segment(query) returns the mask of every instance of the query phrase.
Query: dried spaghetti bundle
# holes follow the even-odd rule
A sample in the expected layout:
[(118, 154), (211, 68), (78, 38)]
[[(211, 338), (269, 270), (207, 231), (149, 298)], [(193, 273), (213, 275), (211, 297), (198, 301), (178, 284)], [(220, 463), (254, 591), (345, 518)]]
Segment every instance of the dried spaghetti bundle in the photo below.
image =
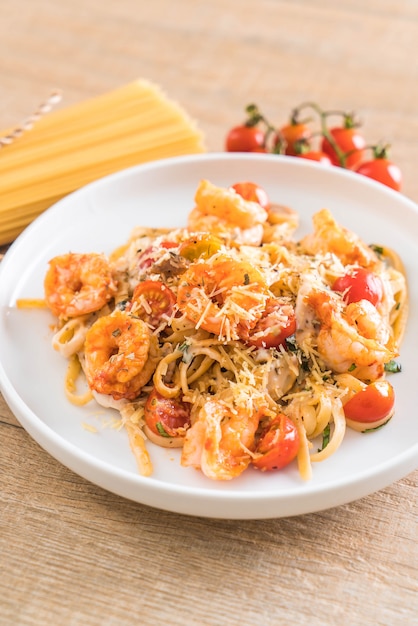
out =
[(169, 100), (159, 87), (144, 80), (137, 80), (111, 92), (86, 101), (51, 113), (36, 121), (36, 125), (27, 132), (5, 131), (0, 134), (5, 140), (0, 156), (0, 244), (11, 242), (33, 219), (59, 199), (84, 185), (109, 174), (140, 163), (178, 155), (204, 152), (203, 138), (195, 123), (179, 105)]

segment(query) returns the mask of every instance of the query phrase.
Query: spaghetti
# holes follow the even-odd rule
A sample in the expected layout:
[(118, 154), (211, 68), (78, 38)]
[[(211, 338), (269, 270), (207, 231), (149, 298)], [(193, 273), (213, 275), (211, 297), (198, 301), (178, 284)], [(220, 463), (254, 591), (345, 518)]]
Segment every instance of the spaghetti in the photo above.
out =
[[(70, 361), (66, 384), (69, 400), (79, 405), (94, 399), (100, 404), (119, 411), (141, 474), (148, 475), (153, 471), (147, 443), (168, 447), (181, 447), (181, 465), (200, 469), (209, 479), (228, 480), (238, 476), (249, 467), (265, 470), (279, 469), (296, 459), (302, 478), (310, 479), (313, 464), (327, 460), (342, 444), (347, 426), (366, 431), (388, 422), (394, 409), (375, 419), (347, 419), (344, 407), (357, 395), (386, 378), (386, 366), (397, 356), (407, 317), (407, 286), (402, 264), (394, 251), (366, 245), (357, 235), (336, 223), (329, 210), (319, 211), (313, 218), (313, 232), (297, 241), (294, 234), (298, 221), (295, 211), (267, 209), (240, 196), (234, 189), (219, 188), (204, 179), (199, 184), (186, 228), (172, 229), (136, 228), (127, 242), (109, 257), (71, 254), (52, 259), (45, 279), (46, 303), (58, 318), (52, 346)], [(350, 302), (348, 291), (334, 288), (342, 277), (354, 277), (361, 269), (373, 276), (380, 289), (373, 305), (370, 294)], [(77, 395), (75, 378), (83, 371), (90, 390)]]

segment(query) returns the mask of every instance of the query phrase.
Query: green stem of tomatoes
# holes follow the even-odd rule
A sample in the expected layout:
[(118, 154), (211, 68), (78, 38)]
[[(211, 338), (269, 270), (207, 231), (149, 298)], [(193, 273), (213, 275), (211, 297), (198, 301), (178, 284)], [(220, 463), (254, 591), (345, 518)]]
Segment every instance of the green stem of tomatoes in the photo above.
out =
[(332, 147), (337, 157), (339, 164), (342, 168), (346, 168), (347, 159), (349, 155), (341, 150), (328, 128), (327, 123), (327, 117), (334, 115), (343, 115), (346, 125), (348, 122), (350, 127), (353, 122), (353, 116), (341, 111), (323, 111), (316, 103), (308, 101), (303, 103), (293, 111), (299, 111), (304, 108), (311, 108), (316, 112), (320, 120), (321, 134), (329, 143)]
[(254, 126), (261, 122), (265, 125), (266, 129), (265, 134), (264, 147), (266, 147), (269, 139), (271, 135), (275, 134), (277, 136), (278, 140), (274, 147), (273, 152), (277, 154), (283, 153), (284, 148), (282, 140), (279, 133), (274, 126), (272, 126), (265, 116), (261, 113), (256, 104), (251, 104), (246, 107), (246, 112), (249, 117), (246, 124), (250, 126)]
[[(291, 115), (291, 120), (295, 122), (299, 119), (299, 115), (301, 110), (308, 108), (312, 109), (318, 116), (320, 121), (320, 133), (324, 139), (328, 141), (335, 153), (340, 167), (347, 168), (347, 159), (352, 152), (347, 153), (343, 152), (328, 129), (327, 122), (327, 118), (332, 115), (342, 115), (344, 118), (344, 125), (348, 128), (355, 126), (354, 115), (341, 111), (325, 111), (318, 105), (315, 102), (307, 101), (294, 108)], [(261, 122), (266, 126), (264, 146), (266, 148), (269, 137), (275, 133), (277, 140), (272, 151), (277, 154), (283, 154), (285, 150), (285, 143), (280, 133), (267, 119), (260, 111), (257, 105), (251, 104), (246, 107), (246, 111), (248, 118), (245, 125), (252, 127)], [(387, 147), (383, 147), (378, 154), (385, 154)], [(378, 148), (373, 147), (376, 155)]]
[(377, 145), (365, 146), (365, 150), (369, 149), (372, 150), (373, 158), (376, 159), (387, 159), (389, 155), (390, 145), (391, 144), (379, 144)]
[(341, 111), (324, 111), (314, 102), (307, 101), (302, 103), (295, 109), (293, 109), (293, 114), (296, 115), (303, 109), (312, 109), (318, 115), (321, 128), (321, 134), (329, 143), (333, 149), (337, 157), (340, 167), (347, 168), (347, 157), (348, 155), (343, 152), (328, 129), (327, 122), (327, 117), (332, 114), (333, 115), (337, 114), (342, 115), (347, 119), (347, 114)]

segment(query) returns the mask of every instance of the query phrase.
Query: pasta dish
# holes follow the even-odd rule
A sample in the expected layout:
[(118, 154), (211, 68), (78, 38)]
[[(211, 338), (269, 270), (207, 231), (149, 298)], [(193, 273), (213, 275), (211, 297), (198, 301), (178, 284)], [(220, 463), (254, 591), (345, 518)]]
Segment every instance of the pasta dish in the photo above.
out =
[(51, 259), (45, 278), (45, 303), (56, 318), (52, 344), (68, 362), (65, 390), (70, 401), (79, 406), (93, 401), (119, 412), (141, 475), (152, 474), (152, 445), (181, 448), (181, 466), (198, 469), (211, 480), (231, 480), (245, 471), (275, 471), (296, 463), (302, 479), (310, 479), (313, 465), (330, 457), (342, 444), (347, 427), (363, 432), (382, 427), (393, 416), (395, 400), (388, 373), (401, 369), (396, 360), (407, 318), (407, 284), (399, 257), (392, 249), (364, 243), (358, 235), (337, 223), (328, 208), (314, 214), (311, 232), (297, 240), (298, 215), (292, 209), (271, 203), (265, 191), (254, 183), (238, 183), (226, 189), (201, 179), (185, 226), (173, 229), (136, 227), (125, 243), (110, 254), (70, 252)]

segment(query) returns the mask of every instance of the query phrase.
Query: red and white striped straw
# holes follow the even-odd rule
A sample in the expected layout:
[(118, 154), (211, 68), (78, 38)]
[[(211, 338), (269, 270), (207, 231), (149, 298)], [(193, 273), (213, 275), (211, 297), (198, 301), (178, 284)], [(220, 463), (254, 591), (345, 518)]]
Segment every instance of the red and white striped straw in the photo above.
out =
[(32, 129), (38, 120), (51, 111), (54, 106), (61, 101), (62, 96), (62, 92), (58, 90), (54, 90), (51, 94), (37, 109), (34, 113), (27, 118), (7, 135), (3, 137), (0, 137), (0, 148), (6, 147), (12, 143), (28, 130)]

